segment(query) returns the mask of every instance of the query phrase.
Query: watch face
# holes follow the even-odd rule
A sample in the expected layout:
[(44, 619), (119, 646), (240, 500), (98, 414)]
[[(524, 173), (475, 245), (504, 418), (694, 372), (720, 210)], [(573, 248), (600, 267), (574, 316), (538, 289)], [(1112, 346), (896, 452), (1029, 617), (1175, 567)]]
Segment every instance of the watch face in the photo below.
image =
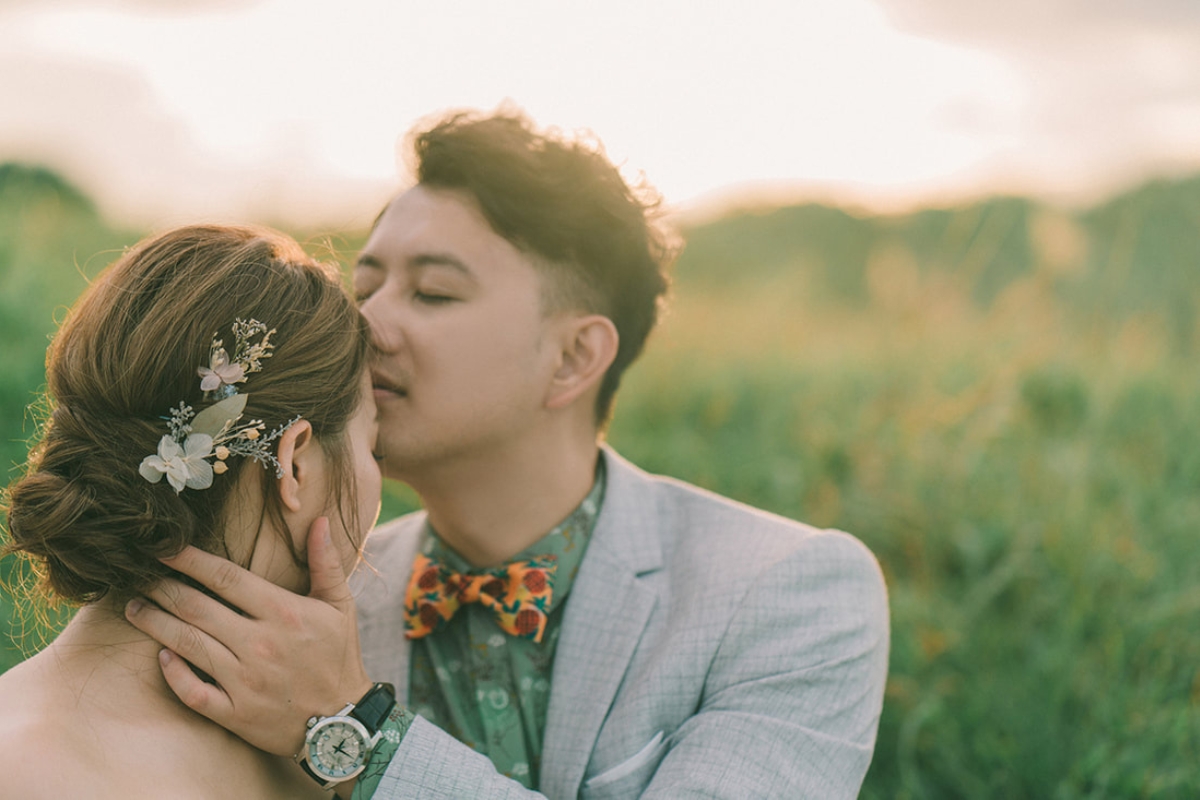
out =
[(324, 720), (310, 732), (308, 739), (309, 763), (314, 770), (331, 780), (348, 779), (358, 773), (365, 764), (368, 756), (365, 733), (353, 720), (343, 718)]

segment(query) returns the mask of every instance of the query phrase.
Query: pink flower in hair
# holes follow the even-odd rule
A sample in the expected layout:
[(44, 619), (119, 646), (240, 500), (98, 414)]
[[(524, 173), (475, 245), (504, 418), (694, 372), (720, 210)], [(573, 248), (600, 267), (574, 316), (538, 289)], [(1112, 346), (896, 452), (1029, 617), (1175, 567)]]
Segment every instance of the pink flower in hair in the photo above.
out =
[(245, 372), (243, 366), (237, 363), (230, 363), (228, 354), (224, 348), (217, 348), (212, 353), (209, 367), (200, 366), (196, 372), (202, 378), (201, 385), (201, 390), (206, 392), (215, 391), (223, 385), (227, 386), (245, 381)]

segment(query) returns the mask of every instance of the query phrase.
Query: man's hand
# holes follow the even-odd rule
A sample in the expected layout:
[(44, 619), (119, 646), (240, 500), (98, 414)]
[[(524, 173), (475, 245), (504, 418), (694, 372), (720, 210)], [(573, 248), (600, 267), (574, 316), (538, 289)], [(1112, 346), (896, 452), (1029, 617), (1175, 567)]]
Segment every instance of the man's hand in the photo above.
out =
[[(330, 715), (362, 697), (372, 686), (362, 662), (354, 605), (338, 555), (330, 540), (328, 521), (320, 517), (309, 531), (308, 549), (311, 589), (307, 597), (286, 591), (224, 559), (190, 547), (164, 563), (200, 583), (242, 611), (241, 615), (198, 590), (168, 579), (146, 593), (155, 605), (136, 600), (127, 604), (126, 615), (130, 623), (165, 646), (159, 659), (166, 681), (184, 704), (264, 751), (291, 757), (302, 748), (308, 718), (314, 715)], [(215, 679), (215, 686), (200, 679), (184, 660)]]

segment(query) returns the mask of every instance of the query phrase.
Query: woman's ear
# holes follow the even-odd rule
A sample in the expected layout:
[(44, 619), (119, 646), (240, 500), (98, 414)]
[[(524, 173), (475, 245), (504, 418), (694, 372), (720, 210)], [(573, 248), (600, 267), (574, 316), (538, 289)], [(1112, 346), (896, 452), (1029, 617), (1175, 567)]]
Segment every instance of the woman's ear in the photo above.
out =
[(569, 319), (563, 332), (560, 360), (552, 379), (546, 399), (546, 408), (557, 409), (568, 406), (594, 387), (598, 387), (617, 354), (619, 343), (619, 335), (612, 321), (603, 315), (595, 314)]
[(279, 438), (276, 456), (283, 474), (277, 484), (283, 506), (292, 512), (301, 511), (304, 491), (307, 485), (315, 476), (313, 457), (317, 448), (311, 424), (306, 420), (300, 419), (288, 427)]

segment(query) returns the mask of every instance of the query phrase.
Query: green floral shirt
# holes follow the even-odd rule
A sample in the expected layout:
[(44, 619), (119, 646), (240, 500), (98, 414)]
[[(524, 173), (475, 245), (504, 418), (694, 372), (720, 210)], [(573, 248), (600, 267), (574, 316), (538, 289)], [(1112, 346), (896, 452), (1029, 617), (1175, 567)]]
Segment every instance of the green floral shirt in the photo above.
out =
[[(412, 643), (409, 708), (474, 749), (490, 757), (499, 772), (533, 789), (537, 784), (550, 691), (551, 670), (567, 597), (603, 501), (604, 473), (602, 460), (592, 490), (572, 514), (535, 544), (513, 557), (513, 561), (551, 555), (557, 558), (551, 609), (542, 643), (505, 635), (497, 625), (493, 613), (477, 603), (464, 606), (447, 624), (435, 632)], [(472, 566), (448, 546), (427, 526), (421, 552), (457, 571), (468, 572)]]

